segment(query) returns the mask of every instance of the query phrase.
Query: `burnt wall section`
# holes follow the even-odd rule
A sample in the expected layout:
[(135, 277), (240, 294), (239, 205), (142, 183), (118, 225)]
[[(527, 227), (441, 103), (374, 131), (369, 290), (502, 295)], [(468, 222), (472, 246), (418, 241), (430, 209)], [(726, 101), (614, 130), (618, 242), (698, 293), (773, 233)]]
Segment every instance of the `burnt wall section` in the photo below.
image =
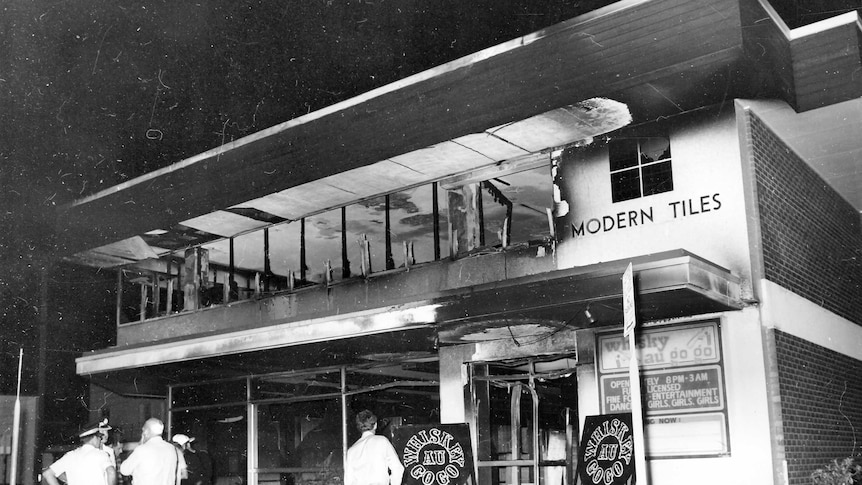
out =
[(755, 114), (750, 114), (750, 137), (762, 238), (762, 247), (765, 278), (857, 324), (862, 326), (862, 231), (859, 213), (783, 142)]
[(784, 445), (789, 484), (811, 484), (810, 474), (816, 469), (824, 467), (833, 460), (858, 455), (862, 439), (862, 362), (778, 330), (773, 330), (777, 356), (781, 409), (783, 420)]

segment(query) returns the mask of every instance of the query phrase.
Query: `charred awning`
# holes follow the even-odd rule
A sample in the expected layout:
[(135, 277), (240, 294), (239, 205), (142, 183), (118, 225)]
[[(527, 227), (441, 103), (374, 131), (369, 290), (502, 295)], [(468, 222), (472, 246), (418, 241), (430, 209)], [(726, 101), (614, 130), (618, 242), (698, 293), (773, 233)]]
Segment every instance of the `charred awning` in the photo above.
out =
[[(131, 344), (90, 353), (77, 359), (77, 374), (133, 392), (129, 386), (159, 388), (171, 382), (182, 382), (365, 362), (382, 359), (395, 361), (434, 357), (438, 346), (486, 340), (513, 339), (516, 343), (551, 335), (563, 329), (622, 326), (622, 274), (630, 262), (634, 269), (639, 317), (643, 321), (741, 309), (744, 305), (740, 298), (740, 282), (729, 271), (680, 249), (631, 259), (504, 279), (497, 282), (462, 286), (415, 297), (410, 303), (358, 310), (342, 314), (321, 315), (310, 319), (286, 320), (282, 323), (179, 339)], [(406, 277), (427, 278), (429, 273), (414, 271), (397, 275), (403, 285)], [(452, 265), (434, 265), (431, 270), (452, 272)], [(301, 293), (281, 298), (300, 299)], [(488, 267), (492, 259), (480, 263)]]

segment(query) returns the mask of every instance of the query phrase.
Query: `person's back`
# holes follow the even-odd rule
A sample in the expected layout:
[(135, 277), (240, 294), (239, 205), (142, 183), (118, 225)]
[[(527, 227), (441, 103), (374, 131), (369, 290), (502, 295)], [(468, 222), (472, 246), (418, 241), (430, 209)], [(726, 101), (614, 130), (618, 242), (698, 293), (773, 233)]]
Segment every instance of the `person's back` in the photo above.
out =
[(386, 437), (376, 435), (377, 424), (376, 417), (368, 410), (359, 413), (356, 418), (357, 426), (363, 435), (347, 450), (345, 473), (345, 485), (400, 485), (404, 469), (392, 445)]
[(176, 485), (177, 479), (186, 469), (185, 461), (182, 457), (182, 452), (174, 445), (163, 440), (161, 436), (164, 427), (159, 420), (148, 420), (142, 431), (142, 444), (137, 447), (126, 460), (121, 463), (120, 470), (123, 475), (132, 475), (134, 485)]
[(45, 483), (49, 485), (60, 485), (60, 477), (63, 476), (66, 484), (71, 485), (115, 485), (116, 481), (115, 466), (109, 455), (102, 448), (103, 439), (111, 428), (104, 418), (84, 427), (79, 436), (82, 443), (80, 447), (69, 452), (43, 470), (42, 476)]
[(114, 473), (107, 453), (91, 445), (87, 444), (69, 452), (51, 466), (51, 470), (58, 476), (65, 474), (65, 482), (70, 485), (97, 485), (109, 483), (106, 477), (106, 470), (110, 470), (110, 474)]

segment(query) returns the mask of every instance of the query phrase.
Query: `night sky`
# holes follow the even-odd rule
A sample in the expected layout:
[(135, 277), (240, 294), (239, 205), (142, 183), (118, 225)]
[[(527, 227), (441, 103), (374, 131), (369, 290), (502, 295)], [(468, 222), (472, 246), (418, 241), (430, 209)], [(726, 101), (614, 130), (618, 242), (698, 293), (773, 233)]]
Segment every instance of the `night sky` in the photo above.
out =
[(226, 0), (203, 2), (169, 0), (148, 2), (7, 0), (0, 4), (0, 256), (3, 263), (0, 285), (0, 393), (15, 394), (18, 350), (25, 349), (23, 394), (38, 392), (39, 322), (45, 323), (47, 421), (59, 422), (85, 410), (85, 381), (74, 377), (74, 358), (86, 351), (112, 346), (115, 336), (113, 317), (114, 273), (65, 266), (56, 262), (62, 243), (55, 238), (51, 226), (59, 206), (258, 131), (438, 65), (562, 21), (607, 2), (547, 0), (312, 0), (257, 2)]

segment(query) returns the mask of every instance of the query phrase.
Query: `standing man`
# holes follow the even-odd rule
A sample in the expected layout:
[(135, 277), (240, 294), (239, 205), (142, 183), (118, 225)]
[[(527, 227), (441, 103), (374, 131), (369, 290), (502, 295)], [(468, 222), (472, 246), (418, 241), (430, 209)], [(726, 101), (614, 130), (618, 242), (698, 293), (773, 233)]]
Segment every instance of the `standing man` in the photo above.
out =
[(377, 418), (370, 410), (363, 410), (357, 414), (356, 421), (357, 429), (363, 434), (347, 451), (345, 470), (345, 485), (401, 485), (404, 468), (400, 461), (394, 448), (385, 436), (376, 435), (377, 425)]
[(101, 448), (103, 433), (112, 428), (107, 425), (107, 418), (89, 424), (82, 429), (79, 435), (82, 445), (78, 448), (67, 453), (43, 471), (43, 479), (50, 485), (59, 485), (58, 477), (65, 474), (65, 482), (69, 485), (115, 485), (116, 481), (115, 468), (108, 454)]
[(186, 471), (186, 464), (179, 449), (172, 444), (163, 440), (161, 436), (165, 427), (160, 419), (150, 418), (143, 425), (140, 445), (135, 448), (126, 460), (121, 463), (120, 469), (121, 475), (132, 476), (134, 485), (176, 485), (180, 483), (180, 479), (185, 477)]
[(182, 479), (182, 485), (211, 485), (212, 467), (208, 453), (199, 452), (193, 448), (192, 444), (196, 439), (183, 434), (175, 434), (171, 440), (183, 450), (183, 456), (187, 465), (187, 478)]

